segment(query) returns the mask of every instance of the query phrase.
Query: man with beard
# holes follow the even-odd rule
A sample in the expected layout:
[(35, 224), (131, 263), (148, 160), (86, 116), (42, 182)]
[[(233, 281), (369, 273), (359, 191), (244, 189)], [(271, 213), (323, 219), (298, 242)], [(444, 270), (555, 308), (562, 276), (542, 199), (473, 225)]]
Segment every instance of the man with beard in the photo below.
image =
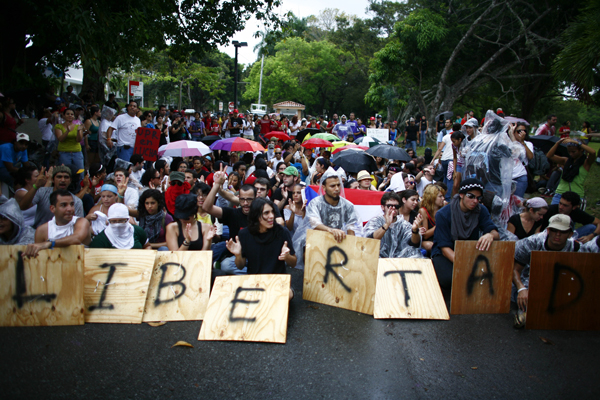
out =
[(74, 197), (71, 193), (64, 189), (59, 189), (50, 194), (50, 211), (54, 214), (54, 218), (48, 222), (39, 226), (35, 233), (35, 243), (28, 245), (24, 255), (30, 257), (37, 257), (39, 250), (52, 249), (56, 247), (67, 247), (71, 245), (89, 245), (91, 238), (91, 234), (90, 223), (84, 218), (80, 218), (74, 215), (75, 209), (75, 204)]
[[(37, 227), (51, 220), (54, 216), (50, 209), (50, 196), (53, 191), (60, 189), (67, 190), (71, 184), (72, 172), (70, 168), (65, 165), (51, 168), (52, 180), (52, 187), (45, 187), (48, 178), (48, 174), (41, 173), (33, 186), (21, 200), (19, 204), (21, 210), (27, 210), (33, 205), (38, 205), (36, 212), (33, 228)], [(83, 203), (78, 197), (73, 195), (75, 215), (78, 217), (84, 217)]]
[[(338, 116), (337, 114), (333, 114), (332, 120), (328, 122), (327, 127), (326, 125), (325, 131), (329, 133), (332, 133), (333, 128), (338, 124)], [(321, 126), (322, 127), (323, 127), (322, 123)]]
[(275, 205), (277, 205), (281, 211), (287, 204), (289, 196), (292, 192), (293, 186), (299, 182), (299, 173), (297, 169), (293, 166), (289, 166), (283, 170), (282, 183), (281, 187), (277, 188), (273, 194), (272, 199)]

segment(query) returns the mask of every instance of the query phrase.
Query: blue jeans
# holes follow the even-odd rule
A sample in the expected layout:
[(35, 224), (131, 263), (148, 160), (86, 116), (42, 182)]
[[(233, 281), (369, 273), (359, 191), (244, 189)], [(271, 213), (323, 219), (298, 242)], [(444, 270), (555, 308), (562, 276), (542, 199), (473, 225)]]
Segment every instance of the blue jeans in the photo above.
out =
[(426, 130), (422, 130), (424, 131), (421, 131), (420, 142), (420, 147), (425, 147), (426, 145), (426, 135), (427, 131)]
[(83, 155), (81, 151), (78, 152), (59, 152), (58, 165), (71, 165), (75, 166), (76, 170), (72, 172), (74, 178), (77, 177), (76, 181), (77, 185), (83, 178), (83, 172), (78, 175), (76, 174), (78, 170), (84, 169), (84, 159)]
[(578, 238), (581, 238), (582, 236), (586, 236), (591, 234), (595, 232), (596, 228), (596, 225), (592, 224), (587, 224), (589, 225), (585, 225), (575, 230), (578, 234)]
[(117, 157), (128, 162), (129, 162), (134, 150), (134, 146), (129, 147), (129, 149), (125, 149), (124, 146), (120, 146), (118, 147), (117, 148)]
[(247, 273), (247, 266), (246, 266), (242, 269), (238, 269), (238, 268), (235, 263), (235, 256), (231, 256), (222, 260), (220, 264), (221, 268), (221, 272), (222, 271), (230, 275), (246, 275)]
[(555, 193), (552, 199), (551, 204), (552, 205), (559, 204), (561, 197), (562, 199), (562, 194)]
[(516, 189), (514, 194), (519, 197), (524, 198), (524, 196), (528, 186), (528, 179), (527, 175), (523, 175), (513, 180), (516, 182)]
[(416, 140), (412, 141), (408, 141), (407, 139), (406, 146), (406, 150), (409, 150), (407, 149), (412, 148), (416, 155), (417, 149), (417, 142)]

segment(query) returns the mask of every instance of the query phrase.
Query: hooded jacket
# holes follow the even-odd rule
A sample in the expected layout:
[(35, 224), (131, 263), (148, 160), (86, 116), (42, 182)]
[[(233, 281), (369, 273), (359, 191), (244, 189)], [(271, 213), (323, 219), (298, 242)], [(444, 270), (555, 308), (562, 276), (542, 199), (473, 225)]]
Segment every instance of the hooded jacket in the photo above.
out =
[(0, 215), (10, 220), (14, 225), (12, 238), (6, 241), (0, 236), (0, 245), (25, 245), (34, 243), (35, 230), (29, 226), (25, 226), (23, 216), (19, 206), (15, 199), (11, 199), (0, 206)]

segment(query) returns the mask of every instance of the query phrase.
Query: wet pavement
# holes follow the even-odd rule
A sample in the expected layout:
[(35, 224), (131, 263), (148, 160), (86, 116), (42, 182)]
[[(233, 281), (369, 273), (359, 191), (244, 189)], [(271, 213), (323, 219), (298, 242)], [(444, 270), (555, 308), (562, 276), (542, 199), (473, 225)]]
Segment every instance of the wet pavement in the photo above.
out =
[[(600, 334), (596, 332), (544, 331), (513, 330), (511, 315), (486, 315), (452, 316), (450, 321), (375, 320), (370, 316), (301, 300), (302, 272), (296, 270), (291, 273), (296, 295), (290, 306), (286, 344), (231, 342), (197, 342), (201, 322), (171, 322), (157, 328), (148, 325), (90, 324), (72, 327), (0, 328), (0, 384), (3, 399), (140, 398), (200, 398), (205, 399), (238, 398), (250, 399), (315, 398), (353, 399), (436, 398), (493, 399), (571, 398), (596, 399), (600, 397), (599, 361), (600, 355)], [(195, 348), (170, 347), (180, 339), (191, 343)]]

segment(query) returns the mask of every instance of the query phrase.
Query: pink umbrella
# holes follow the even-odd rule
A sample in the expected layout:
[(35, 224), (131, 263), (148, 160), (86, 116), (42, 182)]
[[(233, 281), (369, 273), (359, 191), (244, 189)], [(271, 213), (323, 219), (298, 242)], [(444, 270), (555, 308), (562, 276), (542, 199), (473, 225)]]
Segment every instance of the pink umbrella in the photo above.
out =
[(220, 140), (212, 144), (210, 147), (211, 150), (238, 151), (265, 151), (264, 147), (258, 143), (250, 140), (238, 137), (234, 137), (236, 138), (231, 138)]

